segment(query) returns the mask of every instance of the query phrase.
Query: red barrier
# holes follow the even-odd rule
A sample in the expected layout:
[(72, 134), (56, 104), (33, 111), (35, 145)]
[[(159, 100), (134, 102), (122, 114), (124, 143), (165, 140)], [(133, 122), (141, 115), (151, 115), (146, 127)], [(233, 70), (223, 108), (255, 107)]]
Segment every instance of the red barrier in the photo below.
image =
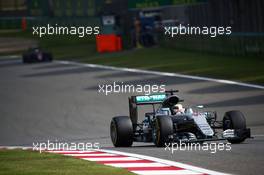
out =
[(25, 17), (23, 17), (21, 21), (21, 27), (23, 31), (27, 29), (27, 22)]
[(117, 36), (113, 34), (109, 34), (107, 35), (97, 35), (96, 38), (97, 51), (100, 53), (105, 52), (112, 52), (121, 51), (122, 49), (122, 44), (121, 37)]

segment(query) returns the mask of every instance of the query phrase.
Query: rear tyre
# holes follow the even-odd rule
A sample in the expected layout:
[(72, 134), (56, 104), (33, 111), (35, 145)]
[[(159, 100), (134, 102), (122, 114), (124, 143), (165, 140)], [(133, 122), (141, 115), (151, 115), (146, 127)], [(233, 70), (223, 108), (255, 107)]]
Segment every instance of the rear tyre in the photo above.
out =
[(52, 62), (53, 61), (53, 57), (51, 53), (45, 53), (44, 56), (45, 59), (43, 59), (47, 62)]
[[(226, 112), (224, 117), (223, 120), (223, 130), (232, 129), (246, 129), (246, 120), (243, 114), (239, 111), (230, 111)], [(243, 141), (247, 138), (243, 137), (240, 137), (236, 138), (228, 139), (228, 143), (229, 142), (233, 144), (244, 142)]]
[(115, 147), (130, 147), (133, 143), (133, 126), (131, 120), (128, 116), (117, 116), (112, 119), (110, 126), (110, 133), (112, 142)]
[(167, 116), (157, 116), (156, 118), (156, 122), (154, 128), (153, 138), (154, 142), (157, 147), (161, 147), (165, 146), (165, 143), (169, 141), (169, 135), (172, 135), (173, 133), (173, 123), (171, 117)]
[(24, 54), (22, 60), (23, 63), (29, 63), (28, 58), (28, 56)]

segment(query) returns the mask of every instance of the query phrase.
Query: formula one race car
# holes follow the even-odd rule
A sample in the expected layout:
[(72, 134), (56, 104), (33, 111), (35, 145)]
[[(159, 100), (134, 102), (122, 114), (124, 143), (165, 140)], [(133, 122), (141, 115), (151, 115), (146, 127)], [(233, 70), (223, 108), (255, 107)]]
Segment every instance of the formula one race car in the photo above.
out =
[[(137, 142), (152, 142), (159, 147), (165, 146), (166, 143), (177, 142), (196, 142), (201, 143), (205, 141), (209, 141), (226, 140), (231, 143), (241, 143), (247, 138), (251, 138), (250, 129), (246, 127), (246, 121), (244, 115), (239, 111), (230, 111), (225, 113), (223, 120), (219, 121), (217, 119), (217, 113), (214, 111), (207, 111), (203, 110), (203, 106), (199, 106), (183, 108), (181, 104), (182, 100), (177, 96), (175, 94), (178, 90), (171, 90), (161, 94), (157, 94), (134, 96), (129, 97), (129, 110), (130, 116), (118, 116), (113, 118), (110, 125), (110, 132), (112, 143), (117, 147), (128, 147), (132, 145), (134, 141)], [(140, 123), (138, 123), (138, 106), (142, 105), (152, 105), (154, 111), (145, 113), (145, 119)]]
[(29, 63), (46, 62), (51, 62), (53, 59), (53, 57), (51, 53), (45, 52), (41, 49), (39, 48), (31, 48), (27, 50), (23, 55), (23, 63)]

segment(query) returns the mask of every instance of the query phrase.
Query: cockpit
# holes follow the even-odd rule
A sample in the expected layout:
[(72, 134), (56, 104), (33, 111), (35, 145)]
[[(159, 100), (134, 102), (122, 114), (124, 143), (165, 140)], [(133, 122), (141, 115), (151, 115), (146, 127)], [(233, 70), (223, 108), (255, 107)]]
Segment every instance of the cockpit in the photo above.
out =
[(180, 115), (185, 114), (186, 110), (180, 102), (184, 101), (182, 100), (178, 97), (179, 96), (174, 95), (172, 96), (171, 96), (165, 100), (164, 101), (161, 106), (159, 110), (158, 109), (157, 114), (164, 115)]

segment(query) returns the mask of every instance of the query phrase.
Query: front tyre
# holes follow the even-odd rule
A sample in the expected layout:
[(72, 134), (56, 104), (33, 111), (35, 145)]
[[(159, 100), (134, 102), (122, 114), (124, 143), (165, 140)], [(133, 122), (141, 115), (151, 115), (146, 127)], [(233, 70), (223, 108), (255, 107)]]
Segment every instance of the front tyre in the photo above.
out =
[(153, 132), (153, 140), (155, 144), (157, 147), (161, 147), (165, 146), (165, 143), (169, 141), (169, 135), (172, 135), (173, 133), (173, 123), (171, 117), (167, 116), (157, 116)]
[(45, 53), (43, 54), (44, 58), (44, 61), (48, 62), (52, 62), (53, 61), (53, 57), (51, 53)]
[[(225, 113), (223, 120), (223, 129), (224, 131), (228, 129), (241, 130), (247, 129), (246, 128), (246, 120), (243, 114), (239, 111), (229, 111)], [(233, 144), (238, 143), (244, 142), (243, 141), (247, 138), (243, 137), (237, 137), (228, 139), (227, 138), (228, 142), (229, 142)]]
[(115, 147), (130, 147), (133, 143), (133, 126), (131, 120), (128, 116), (117, 116), (112, 119), (110, 126), (110, 133), (112, 142)]
[(25, 54), (23, 54), (22, 58), (22, 62), (25, 63), (29, 63), (29, 56)]

